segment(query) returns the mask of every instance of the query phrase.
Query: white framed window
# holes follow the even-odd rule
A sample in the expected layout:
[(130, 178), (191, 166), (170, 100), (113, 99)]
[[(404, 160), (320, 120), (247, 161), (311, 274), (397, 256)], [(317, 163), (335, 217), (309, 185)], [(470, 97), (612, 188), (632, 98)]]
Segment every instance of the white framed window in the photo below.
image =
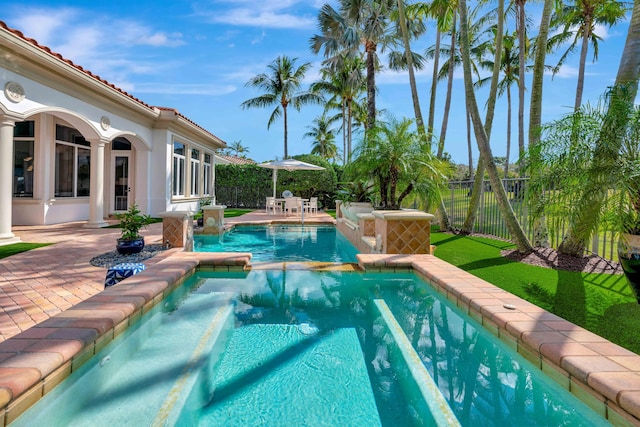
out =
[(91, 156), (90, 143), (75, 129), (63, 125), (57, 124), (56, 129), (55, 161), (54, 178), (54, 193), (55, 197), (88, 197), (90, 194), (90, 166)]
[(211, 196), (211, 181), (212, 173), (211, 175), (212, 167), (212, 155), (207, 153), (204, 154), (203, 173), (203, 196)]
[(190, 196), (199, 196), (200, 170), (200, 151), (197, 149), (191, 149), (190, 168)]
[(185, 196), (186, 169), (185, 144), (175, 141), (174, 140), (173, 149), (173, 160), (172, 183), (172, 196)]
[(13, 177), (13, 197), (33, 198), (34, 168), (34, 148), (35, 126), (34, 121), (16, 122), (14, 129), (14, 148)]

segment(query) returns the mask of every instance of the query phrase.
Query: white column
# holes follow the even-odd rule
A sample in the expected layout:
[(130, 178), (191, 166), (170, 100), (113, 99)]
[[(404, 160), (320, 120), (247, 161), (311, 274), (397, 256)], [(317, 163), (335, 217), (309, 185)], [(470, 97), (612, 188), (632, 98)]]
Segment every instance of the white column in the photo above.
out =
[(0, 119), (0, 246), (19, 242), (21, 240), (11, 232), (12, 223), (13, 173), (13, 158), (14, 154), (13, 133), (15, 121), (3, 116)]
[(108, 141), (106, 140), (90, 140), (91, 144), (90, 182), (90, 199), (89, 220), (84, 226), (84, 228), (99, 228), (108, 226), (108, 223), (104, 221), (104, 181), (105, 145)]

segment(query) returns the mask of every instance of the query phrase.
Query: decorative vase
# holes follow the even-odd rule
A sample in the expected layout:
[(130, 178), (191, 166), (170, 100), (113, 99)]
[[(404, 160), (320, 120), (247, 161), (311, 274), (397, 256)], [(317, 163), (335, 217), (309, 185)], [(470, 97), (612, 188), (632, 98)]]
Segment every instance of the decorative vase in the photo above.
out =
[(133, 240), (117, 239), (117, 243), (116, 248), (119, 254), (126, 255), (138, 253), (142, 251), (145, 245), (143, 236)]
[(637, 301), (640, 305), (640, 235), (634, 235), (624, 233), (620, 235), (618, 246), (618, 253), (619, 261), (623, 269), (624, 273)]

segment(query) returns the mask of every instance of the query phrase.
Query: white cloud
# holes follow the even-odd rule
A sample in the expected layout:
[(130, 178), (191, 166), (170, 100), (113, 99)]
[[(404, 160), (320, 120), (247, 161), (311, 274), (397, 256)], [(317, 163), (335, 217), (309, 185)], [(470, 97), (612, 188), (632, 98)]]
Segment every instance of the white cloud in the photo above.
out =
[[(309, 1), (299, 0), (266, 0), (258, 2), (251, 0), (218, 0), (213, 3), (225, 5), (211, 9), (199, 8), (196, 12), (212, 22), (238, 26), (283, 29), (307, 29), (315, 25), (315, 13), (308, 13), (310, 8), (316, 9), (321, 5), (318, 0), (309, 5)], [(299, 12), (304, 8), (306, 12)]]
[(133, 84), (131, 90), (137, 93), (183, 95), (196, 95), (217, 96), (224, 95), (235, 92), (238, 89), (232, 85), (198, 84), (177, 84), (155, 83), (143, 83), (141, 84)]

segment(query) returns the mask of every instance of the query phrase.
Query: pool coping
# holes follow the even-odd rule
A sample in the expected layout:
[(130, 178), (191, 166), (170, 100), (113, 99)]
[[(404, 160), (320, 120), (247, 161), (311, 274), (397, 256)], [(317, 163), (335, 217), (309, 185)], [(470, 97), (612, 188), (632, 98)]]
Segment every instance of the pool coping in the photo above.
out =
[[(640, 356), (532, 304), (431, 255), (370, 255), (358, 254), (359, 267), (366, 272), (414, 272), (450, 301), (481, 324), (503, 342), (516, 351), (614, 425), (627, 426), (640, 426)], [(61, 313), (24, 331), (0, 344), (0, 426), (8, 425), (33, 404), (82, 365), (181, 284), (193, 271), (241, 271), (253, 268), (250, 253), (213, 253), (177, 252), (163, 260)], [(295, 269), (305, 268), (304, 263), (295, 263)], [(317, 265), (308, 265), (308, 269), (319, 269)], [(322, 269), (330, 269), (335, 266), (325, 265)]]

